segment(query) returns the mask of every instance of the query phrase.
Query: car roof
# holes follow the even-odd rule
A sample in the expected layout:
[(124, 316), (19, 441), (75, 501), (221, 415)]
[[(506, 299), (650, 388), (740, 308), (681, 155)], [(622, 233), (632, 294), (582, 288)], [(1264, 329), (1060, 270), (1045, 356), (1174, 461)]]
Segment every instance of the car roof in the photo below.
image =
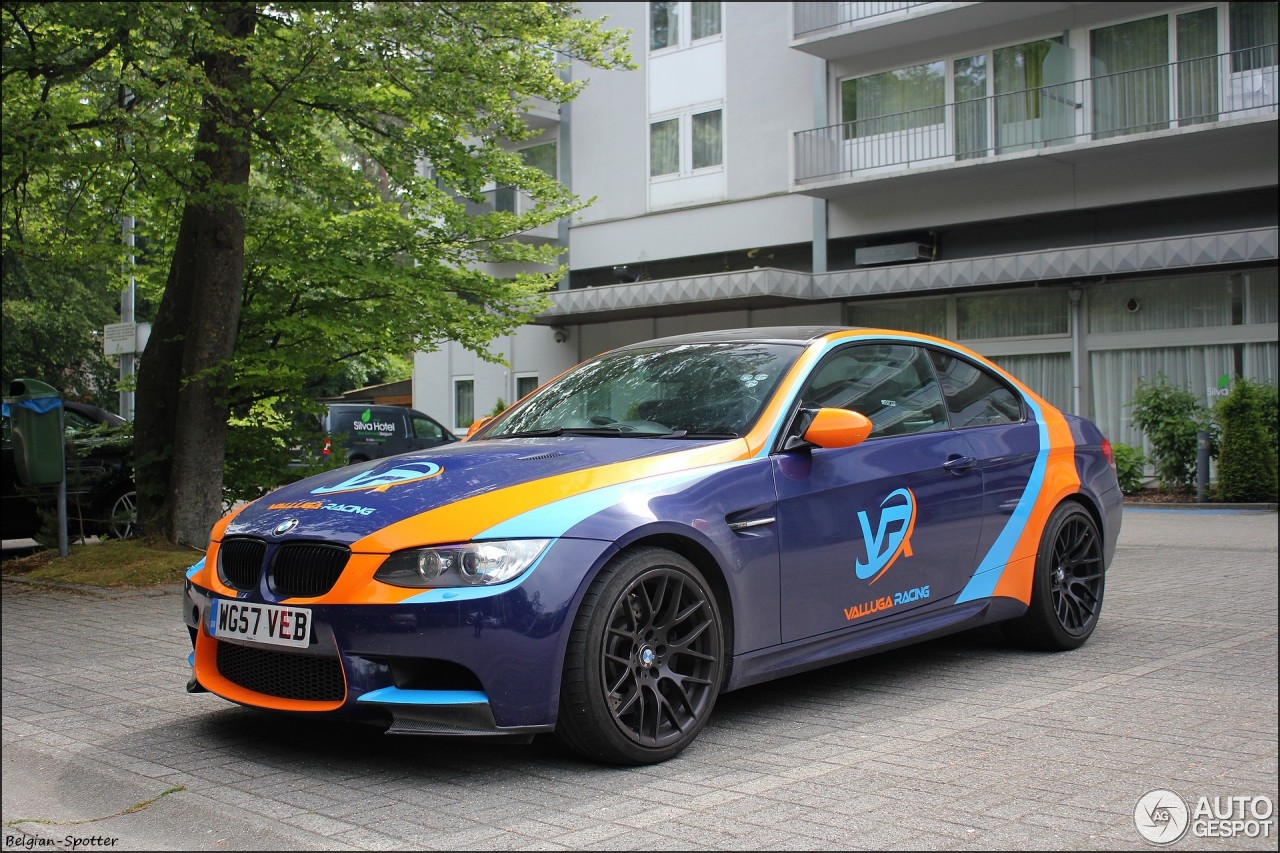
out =
[(774, 326), (770, 327), (746, 328), (690, 333), (648, 340), (617, 348), (617, 351), (654, 346), (663, 346), (689, 344), (758, 342), (805, 345), (831, 334), (848, 330), (853, 327), (829, 326)]
[(126, 419), (121, 416), (96, 405), (74, 401), (63, 401), (64, 408), (78, 413), (99, 423), (104, 423), (114, 426), (125, 423)]

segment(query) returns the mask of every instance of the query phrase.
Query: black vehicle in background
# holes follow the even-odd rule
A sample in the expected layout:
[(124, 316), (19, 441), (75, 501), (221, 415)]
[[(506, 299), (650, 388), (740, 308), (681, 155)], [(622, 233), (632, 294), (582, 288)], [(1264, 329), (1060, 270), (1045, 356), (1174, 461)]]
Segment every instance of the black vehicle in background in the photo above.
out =
[(347, 465), (454, 442), (459, 439), (436, 420), (419, 411), (401, 406), (358, 403), (329, 403), (320, 419), (319, 429), (322, 435), (321, 455), (326, 458), (332, 455)]
[[(134, 447), (126, 419), (95, 405), (63, 401), (66, 447), (68, 536), (73, 539), (93, 535), (124, 539), (134, 535), (136, 520), (136, 491), (131, 460)], [(3, 418), (2, 502), (3, 512), (0, 518), (3, 539), (20, 539), (54, 535), (52, 525), (56, 515), (57, 487), (33, 487), (19, 485), (12, 438), (10, 415), (6, 407)]]

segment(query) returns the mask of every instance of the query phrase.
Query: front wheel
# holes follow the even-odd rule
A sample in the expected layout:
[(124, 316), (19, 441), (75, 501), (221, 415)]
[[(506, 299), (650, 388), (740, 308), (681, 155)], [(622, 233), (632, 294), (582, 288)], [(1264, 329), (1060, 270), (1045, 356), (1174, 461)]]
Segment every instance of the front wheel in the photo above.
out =
[(577, 615), (568, 643), (556, 734), (563, 743), (585, 757), (622, 765), (640, 765), (665, 761), (680, 753), (693, 741), (711, 714), (725, 670), (724, 630), (716, 600), (702, 574), (685, 558), (661, 548), (642, 548), (619, 555), (594, 581)]
[(1070, 502), (1059, 505), (1050, 516), (1044, 530), (1032, 585), (1030, 606), (1023, 616), (1006, 624), (1006, 634), (1016, 642), (1025, 646), (1053, 651), (1069, 650), (1081, 646), (1094, 631), (1101, 611), (1105, 582), (1102, 540), (1092, 516), (1078, 504)]

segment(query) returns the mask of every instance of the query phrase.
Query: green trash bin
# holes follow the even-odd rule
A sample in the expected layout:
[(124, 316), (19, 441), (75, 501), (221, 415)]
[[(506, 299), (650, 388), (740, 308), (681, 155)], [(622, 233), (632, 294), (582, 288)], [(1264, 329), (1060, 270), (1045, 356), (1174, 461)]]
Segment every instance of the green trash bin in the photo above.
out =
[(60, 484), (65, 477), (65, 469), (62, 398), (59, 391), (46, 383), (32, 379), (15, 379), (10, 384), (10, 395), (6, 401), (10, 414), (15, 466), (18, 479), (22, 485), (47, 486)]

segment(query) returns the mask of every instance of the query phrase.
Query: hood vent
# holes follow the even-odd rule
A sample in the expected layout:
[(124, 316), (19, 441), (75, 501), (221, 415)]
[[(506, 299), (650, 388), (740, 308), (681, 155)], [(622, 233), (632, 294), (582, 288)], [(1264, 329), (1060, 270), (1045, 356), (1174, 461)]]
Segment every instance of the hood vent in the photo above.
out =
[(565, 455), (559, 451), (554, 451), (545, 453), (523, 457), (519, 457), (517, 461), (534, 461), (550, 459)]

